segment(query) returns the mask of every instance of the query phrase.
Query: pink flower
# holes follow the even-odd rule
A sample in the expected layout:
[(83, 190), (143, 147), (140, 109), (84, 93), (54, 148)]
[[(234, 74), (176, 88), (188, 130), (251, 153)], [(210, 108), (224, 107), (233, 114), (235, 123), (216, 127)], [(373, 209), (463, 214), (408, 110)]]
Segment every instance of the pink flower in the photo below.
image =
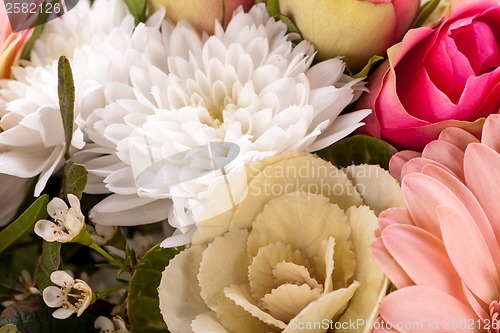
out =
[[(500, 206), (498, 199), (500, 195), (500, 115), (492, 115), (487, 118), (480, 140), (460, 128), (448, 128), (440, 134), (439, 139), (428, 144), (422, 154), (403, 152), (395, 156), (390, 169), (402, 177), (402, 187), (407, 207), (386, 210), (379, 215), (379, 236), (371, 247), (376, 261), (398, 289), (385, 298), (380, 308), (381, 316), (386, 325), (385, 329), (375, 329), (374, 332), (499, 332), (500, 324)], [(413, 329), (401, 328), (404, 323), (414, 323)]]
[(369, 79), (371, 92), (361, 97), (357, 108), (373, 108), (373, 113), (365, 119), (366, 125), (360, 131), (386, 140), (400, 148), (420, 150), (428, 143), (436, 138), (443, 129), (450, 126), (460, 127), (476, 133), (481, 129), (481, 121), (473, 122), (480, 118), (500, 112), (500, 0), (465, 1), (454, 3), (452, 13), (436, 28), (423, 27), (408, 31), (402, 42), (388, 49), (389, 59), (378, 68)]
[(0, 79), (10, 78), (11, 67), (16, 64), (25, 45), (32, 33), (32, 29), (22, 31), (15, 33), (13, 33), (11, 28), (3, 0), (0, 0)]
[(240, 6), (243, 6), (244, 10), (248, 11), (255, 2), (254, 0), (180, 0), (149, 0), (154, 10), (165, 6), (167, 18), (171, 20), (175, 23), (180, 20), (186, 20), (199, 31), (203, 31), (213, 35), (214, 32), (215, 20), (217, 20), (222, 23), (225, 28), (233, 16), (233, 12)]

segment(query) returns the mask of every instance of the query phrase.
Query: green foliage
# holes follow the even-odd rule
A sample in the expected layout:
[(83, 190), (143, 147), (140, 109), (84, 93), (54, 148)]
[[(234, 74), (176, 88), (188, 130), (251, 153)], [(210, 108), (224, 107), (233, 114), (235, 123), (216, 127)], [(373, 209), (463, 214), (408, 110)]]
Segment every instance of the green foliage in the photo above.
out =
[(17, 326), (16, 326), (13, 324), (7, 324), (7, 325), (0, 327), (0, 333), (17, 333), (18, 331)]
[[(281, 20), (287, 27), (288, 34), (289, 33), (297, 33), (300, 37), (300, 33), (298, 29), (292, 20), (286, 16), (282, 14), (281, 13), (279, 7), (279, 0), (267, 0), (266, 3), (267, 10), (269, 15), (277, 20)], [(303, 38), (299, 37), (299, 41)]]
[(415, 20), (412, 26), (412, 28), (416, 28), (422, 26), (439, 4), (441, 0), (430, 0), (421, 7), (416, 19)]
[(31, 36), (28, 40), (22, 52), (21, 57), (23, 59), (25, 59), (29, 60), (30, 58), (31, 51), (36, 41), (40, 35), (43, 30), (43, 24), (35, 27)]
[[(384, 57), (376, 55), (375, 55), (371, 57), (368, 62), (361, 71), (356, 74), (353, 75), (352, 74), (353, 78), (357, 78), (364, 77), (368, 76), (374, 66), (380, 61), (384, 59)], [(348, 70), (349, 72), (351, 71), (349, 70)]]
[[(75, 314), (64, 320), (56, 319), (52, 317), (52, 312), (56, 309), (50, 309), (45, 305), (40, 297), (16, 303), (5, 310), (0, 317), (0, 326), (11, 324), (17, 326), (18, 331), (24, 333), (69, 333), (82, 333), (95, 332), (93, 325), (95, 318), (91, 315), (87, 313), (83, 313), (79, 318)], [(2, 333), (4, 332), (0, 329)]]
[(389, 160), (397, 151), (393, 146), (382, 140), (366, 135), (356, 135), (344, 139), (326, 148), (316, 152), (322, 158), (331, 162), (336, 166), (340, 168), (355, 164), (377, 164), (386, 169), (388, 169)]
[(42, 195), (17, 219), (10, 224), (3, 230), (0, 233), (0, 253), (20, 239), (32, 232), (35, 224), (38, 220), (47, 218), (47, 213), (46, 209), (48, 201), (48, 195)]
[(88, 180), (88, 174), (86, 169), (83, 165), (72, 162), (69, 162), (65, 165), (64, 172), (65, 181), (64, 186), (64, 196), (67, 197), (67, 195), (71, 193), (78, 197), (80, 200)]
[(131, 14), (134, 16), (136, 25), (140, 23), (141, 22), (145, 22), (147, 17), (146, 18), (147, 0), (124, 0), (124, 1), (128, 8)]
[(167, 329), (159, 309), (159, 299), (157, 289), (160, 283), (162, 272), (169, 262), (179, 251), (174, 249), (169, 249), (161, 248), (157, 245), (146, 253), (139, 264), (137, 266), (130, 282), (128, 302), (128, 314), (132, 333), (143, 333), (166, 332)]
[(52, 284), (50, 280), (50, 274), (54, 271), (58, 270), (61, 262), (60, 250), (61, 248), (61, 243), (55, 242), (49, 242), (43, 241), (42, 248), (42, 254), (39, 259), (39, 260), (35, 274), (35, 278), (36, 284), (41, 291)]
[(60, 56), (58, 64), (58, 89), (59, 105), (64, 127), (65, 137), (65, 143), (66, 147), (65, 158), (69, 158), (69, 149), (71, 145), (73, 131), (74, 115), (75, 89), (71, 67), (69, 61), (65, 56)]

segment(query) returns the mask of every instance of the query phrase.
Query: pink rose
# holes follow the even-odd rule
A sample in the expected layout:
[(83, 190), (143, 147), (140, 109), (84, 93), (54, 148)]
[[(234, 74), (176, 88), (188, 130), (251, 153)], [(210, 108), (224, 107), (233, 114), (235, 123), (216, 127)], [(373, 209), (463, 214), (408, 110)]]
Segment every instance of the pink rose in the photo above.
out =
[(148, 0), (153, 9), (156, 10), (160, 7), (165, 7), (166, 11), (166, 17), (174, 22), (181, 20), (186, 20), (199, 31), (204, 31), (210, 34), (214, 33), (214, 24), (216, 20), (223, 23), (225, 27), (232, 17), (234, 11), (241, 5), (247, 12), (255, 2), (255, 0), (174, 0)]
[(16, 64), (25, 45), (32, 33), (32, 29), (24, 30), (13, 34), (11, 28), (3, 0), (0, 0), (0, 79), (9, 78), (10, 76), (11, 67)]
[(475, 134), (479, 133), (483, 121), (478, 119), (500, 112), (500, 2), (496, 0), (471, 1), (455, 3), (451, 15), (435, 28), (423, 27), (408, 31), (402, 42), (388, 49), (388, 60), (379, 67), (369, 78), (370, 93), (363, 96), (356, 107), (373, 109), (373, 113), (365, 119), (366, 125), (360, 131), (386, 140), (399, 148), (422, 150), (426, 144), (437, 138), (442, 129), (450, 126), (461, 127)]

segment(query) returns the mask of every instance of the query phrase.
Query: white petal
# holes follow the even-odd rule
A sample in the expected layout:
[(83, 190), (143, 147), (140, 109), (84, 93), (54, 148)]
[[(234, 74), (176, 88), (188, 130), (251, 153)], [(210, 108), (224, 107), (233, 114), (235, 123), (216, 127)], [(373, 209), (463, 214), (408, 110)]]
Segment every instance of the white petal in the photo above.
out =
[(66, 299), (66, 296), (63, 296), (61, 289), (57, 287), (51, 286), (44, 288), (42, 295), (43, 293), (43, 299), (47, 306), (52, 307), (61, 307), (61, 306)]
[(58, 270), (60, 271), (55, 271), (51, 273), (50, 278), (51, 281), (57, 285), (62, 287), (65, 288), (69, 288), (73, 287), (74, 283), (74, 281), (73, 277), (66, 272), (64, 271)]
[(69, 309), (65, 309), (61, 308), (53, 312), (53, 317), (57, 319), (65, 319), (71, 316), (74, 312), (74, 311)]
[(214, 333), (231, 333), (225, 329), (217, 320), (216, 316), (213, 313), (207, 312), (197, 316), (191, 323), (192, 333), (205, 333), (209, 332)]
[(66, 203), (61, 199), (56, 197), (57, 198), (53, 198), (48, 204), (47, 207), (47, 211), (50, 217), (57, 220), (62, 221), (64, 221), (68, 210), (68, 207)]

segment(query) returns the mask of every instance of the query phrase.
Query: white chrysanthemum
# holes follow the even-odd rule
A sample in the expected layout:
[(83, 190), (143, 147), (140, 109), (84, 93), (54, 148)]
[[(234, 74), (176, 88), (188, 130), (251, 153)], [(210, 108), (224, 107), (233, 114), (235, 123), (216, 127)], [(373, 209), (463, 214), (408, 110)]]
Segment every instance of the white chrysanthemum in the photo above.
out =
[[(225, 177), (222, 173), (237, 169), (245, 162), (291, 151), (313, 151), (323, 148), (340, 139), (362, 125), (361, 121), (370, 111), (365, 110), (339, 116), (340, 112), (358, 96), (363, 87), (359, 80), (353, 80), (343, 75), (344, 65), (340, 59), (333, 59), (311, 66), (314, 50), (306, 41), (294, 46), (287, 34), (285, 25), (270, 18), (264, 4), (253, 6), (249, 13), (238, 10), (225, 31), (218, 23), (213, 36), (200, 36), (192, 27), (182, 22), (176, 26), (166, 25), (162, 27), (164, 47), (168, 49), (167, 70), (152, 66), (145, 69), (133, 68), (130, 73), (132, 99), (122, 99), (92, 113), (82, 127), (97, 145), (90, 145), (80, 156), (91, 173), (105, 178), (106, 187), (114, 193), (92, 209), (91, 217), (96, 223), (128, 225), (155, 222), (165, 217), (169, 207), (169, 198), (174, 200), (169, 215), (169, 223), (183, 234), (192, 232), (196, 222), (204, 216), (203, 200), (211, 194), (209, 189), (214, 181)], [(192, 149), (201, 149), (214, 142), (235, 144), (239, 149), (237, 157), (222, 170), (218, 168), (210, 173), (210, 165), (194, 166), (188, 163), (205, 163), (191, 160), (182, 164), (183, 154)], [(175, 159), (176, 166), (165, 164), (167, 169), (177, 172), (163, 179), (157, 163)], [(137, 179), (146, 173), (152, 177), (150, 187)], [(109, 143), (117, 143), (118, 155), (109, 150)], [(179, 242), (188, 242), (190, 237), (183, 237)], [(200, 178), (192, 177), (193, 174), (204, 175)], [(107, 148), (109, 154), (101, 156)]]
[[(129, 86), (129, 69), (140, 59), (162, 56), (161, 50), (157, 52), (155, 41), (161, 40), (159, 29), (163, 13), (159, 13), (150, 19), (146, 25), (142, 24), (134, 30), (135, 26), (134, 20), (121, 0), (96, 0), (91, 7), (87, 1), (82, 0), (75, 8), (60, 18), (47, 23), (31, 54), (31, 61), (13, 69), (15, 80), (1, 82), (0, 102), (0, 172), (24, 178), (28, 178), (40, 175), (35, 191), (36, 196), (42, 191), (49, 177), (61, 167), (65, 149), (64, 131), (60, 114), (57, 91), (57, 65), (59, 56), (64, 55), (69, 59), (72, 67), (75, 85), (75, 116), (87, 114), (96, 108), (102, 107), (123, 96), (122, 85)], [(83, 148), (84, 138), (80, 130), (76, 129), (73, 135), (72, 150)], [(153, 46), (145, 44), (151, 42)]]

